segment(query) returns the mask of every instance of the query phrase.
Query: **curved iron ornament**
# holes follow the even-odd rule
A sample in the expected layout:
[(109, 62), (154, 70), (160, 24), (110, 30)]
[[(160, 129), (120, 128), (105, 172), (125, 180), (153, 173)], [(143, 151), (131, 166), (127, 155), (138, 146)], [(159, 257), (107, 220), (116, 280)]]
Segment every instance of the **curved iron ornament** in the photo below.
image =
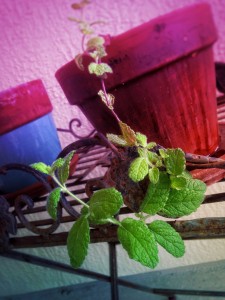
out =
[[(0, 247), (4, 244), (4, 248), (6, 248), (9, 240), (9, 233), (16, 234), (17, 226), (16, 216), (17, 216), (21, 224), (27, 229), (35, 234), (42, 236), (47, 236), (56, 231), (60, 224), (62, 219), (62, 209), (64, 208), (67, 213), (76, 220), (81, 215), (70, 203), (65, 194), (61, 193), (60, 201), (57, 210), (57, 220), (52, 220), (52, 224), (46, 228), (40, 228), (40, 225), (34, 225), (34, 222), (28, 220), (25, 214), (29, 214), (29, 210), (33, 209), (35, 205), (35, 202), (30, 195), (24, 194), (19, 194), (19, 190), (13, 201), (14, 211), (9, 212), (10, 205), (4, 197), (0, 195), (0, 209), (1, 207), (0, 222), (1, 227), (0, 236)], [(97, 134), (95, 137), (89, 138), (83, 138), (72, 143), (62, 150), (58, 157), (64, 157), (69, 153), (74, 150), (78, 153), (87, 153), (92, 148), (96, 146), (103, 146), (110, 149), (115, 152), (114, 146), (111, 146), (107, 140), (101, 134)], [(47, 176), (27, 165), (19, 164), (8, 164), (0, 167), (0, 174), (6, 174), (11, 170), (17, 170), (28, 173), (37, 179), (43, 186), (45, 190), (45, 194), (49, 194), (56, 186), (52, 181), (51, 185)], [(88, 181), (85, 191), (90, 198), (94, 187), (103, 188), (104, 186), (103, 182), (94, 180)], [(97, 161), (88, 169), (82, 179), (94, 169), (102, 161)]]
[(29, 196), (25, 195), (19, 195), (15, 200), (15, 211), (21, 223), (30, 231), (38, 235), (45, 236), (47, 236), (55, 231), (59, 227), (61, 218), (62, 216), (62, 209), (61, 205), (58, 206), (57, 211), (57, 219), (47, 228), (43, 229), (38, 227), (34, 225), (29, 221), (27, 219), (24, 215), (23, 212), (22, 207), (26, 206), (30, 209), (34, 208), (34, 203), (32, 199)]
[[(36, 234), (44, 236), (47, 236), (52, 233), (59, 227), (61, 218), (62, 216), (62, 209), (61, 205), (58, 206), (57, 215), (57, 219), (47, 228), (40, 228), (32, 224), (32, 222), (27, 219), (24, 214), (24, 210), (27, 206), (29, 210), (30, 209), (34, 207), (34, 202), (32, 198), (30, 196), (21, 194), (23, 195), (21, 195), (17, 196), (14, 201), (14, 209), (15, 207), (14, 213), (18, 218), (23, 225), (30, 231)], [(25, 172), (30, 174), (35, 177), (38, 181), (42, 183), (48, 193), (52, 192), (52, 188), (48, 180), (47, 176), (36, 170), (29, 166), (21, 164), (7, 164), (0, 168), (0, 173), (5, 174), (10, 170), (17, 170)]]
[(57, 127), (57, 131), (66, 133), (70, 133), (71, 135), (77, 139), (82, 139), (89, 138), (94, 135), (95, 132), (96, 134), (96, 130), (94, 128), (89, 134), (83, 135), (77, 134), (77, 131), (74, 130), (74, 125), (75, 127), (75, 129), (79, 129), (82, 130), (82, 122), (77, 118), (73, 118), (69, 123), (69, 127), (68, 129), (58, 128)]

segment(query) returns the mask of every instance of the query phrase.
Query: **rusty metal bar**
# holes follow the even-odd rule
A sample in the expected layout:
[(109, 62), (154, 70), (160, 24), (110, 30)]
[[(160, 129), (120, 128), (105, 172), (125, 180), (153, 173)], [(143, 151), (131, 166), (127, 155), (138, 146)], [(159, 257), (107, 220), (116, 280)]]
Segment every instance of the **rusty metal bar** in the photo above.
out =
[[(167, 222), (170, 224), (180, 233), (183, 239), (202, 239), (225, 238), (225, 218), (203, 218), (201, 219), (197, 219), (185, 221), (173, 221)], [(52, 234), (47, 237), (37, 236), (27, 236), (16, 238), (10, 238), (10, 245), (15, 249), (19, 248), (38, 247), (48, 247), (53, 246), (66, 245), (66, 243), (68, 232), (62, 232), (60, 233)], [(106, 242), (118, 242), (117, 231), (117, 227), (113, 225), (111, 226), (104, 227), (93, 229), (91, 229), (91, 243)]]

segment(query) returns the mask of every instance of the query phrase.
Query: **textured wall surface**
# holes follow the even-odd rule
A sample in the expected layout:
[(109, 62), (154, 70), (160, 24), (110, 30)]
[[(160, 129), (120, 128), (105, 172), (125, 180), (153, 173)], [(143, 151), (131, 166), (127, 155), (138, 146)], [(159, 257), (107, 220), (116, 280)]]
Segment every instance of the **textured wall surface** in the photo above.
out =
[[(70, 107), (65, 97), (54, 76), (55, 71), (81, 51), (81, 37), (75, 23), (68, 21), (68, 16), (75, 16), (75, 13), (69, 6), (74, 0), (15, 0), (2, 0), (0, 3), (1, 18), (0, 23), (1, 28), (0, 67), (0, 91), (16, 85), (38, 78), (42, 79), (49, 94), (51, 100), (54, 106), (54, 115), (56, 124), (59, 128), (66, 126), (69, 120), (74, 116), (82, 118), (82, 113), (74, 107)], [(78, 19), (84, 15), (87, 20), (93, 20), (99, 19), (108, 21), (105, 26), (96, 26), (96, 31), (107, 34), (116, 35), (153, 18), (173, 10), (180, 7), (194, 3), (205, 2), (198, 0), (162, 0), (158, 1), (146, 0), (141, 1), (141, 6), (139, 1), (135, 0), (109, 1), (92, 0), (92, 3), (84, 13), (77, 11), (76, 16)], [(224, 36), (225, 26), (225, 13), (222, 0), (212, 0), (208, 3), (211, 3), (215, 21), (219, 31), (219, 39), (215, 46), (215, 59), (224, 60), (225, 44)], [(90, 126), (84, 117), (83, 122), (84, 126), (82, 130), (88, 132)], [(62, 145), (69, 142), (66, 138), (61, 137)]]
[[(76, 15), (70, 7), (72, 0), (0, 0), (0, 7), (0, 35), (1, 39), (0, 50), (0, 91), (37, 78), (42, 79), (49, 95), (54, 108), (53, 114), (57, 127), (67, 127), (68, 121), (73, 117), (81, 118), (83, 123), (82, 132), (89, 132), (91, 127), (80, 111), (75, 107), (71, 107), (68, 103), (54, 76), (57, 69), (68, 61), (72, 59), (76, 53), (80, 52), (81, 37), (74, 23), (68, 21), (67, 17)], [(93, 0), (85, 15), (88, 20), (102, 19), (108, 22), (104, 28), (95, 26), (101, 33), (115, 35), (160, 15), (190, 4), (204, 2), (199, 0), (126, 0), (106, 1)], [(20, 263), (0, 258), (0, 295), (7, 295), (28, 292), (83, 282), (87, 279)], [(161, 262), (157, 270), (225, 259), (224, 249), (225, 245), (225, 240), (186, 241), (186, 255), (180, 259), (175, 259), (160, 249)], [(211, 5), (216, 25), (218, 29), (219, 38), (214, 47), (215, 60), (225, 61), (225, 13), (223, 0), (207, 0)], [(108, 273), (108, 262), (107, 245), (103, 244), (90, 245), (89, 255), (83, 267), (97, 272)], [(126, 275), (150, 271), (138, 264), (129, 260), (126, 253), (118, 245), (119, 259), (119, 275)], [(67, 263), (68, 259), (65, 247), (58, 247), (50, 249), (30, 249), (25, 252), (46, 257)], [(225, 204), (216, 205), (212, 204), (200, 209), (192, 218), (211, 216), (224, 216)], [(224, 191), (225, 185), (221, 183), (210, 188), (207, 192)], [(70, 137), (60, 136), (62, 147), (71, 141)], [(85, 13), (77, 12), (76, 17), (81, 18)]]

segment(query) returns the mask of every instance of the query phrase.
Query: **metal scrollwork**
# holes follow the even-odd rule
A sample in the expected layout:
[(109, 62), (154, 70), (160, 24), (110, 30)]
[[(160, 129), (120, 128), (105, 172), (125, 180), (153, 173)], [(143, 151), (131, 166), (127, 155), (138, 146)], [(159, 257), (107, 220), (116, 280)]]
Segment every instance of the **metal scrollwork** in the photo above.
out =
[(30, 231), (34, 233), (39, 235), (46, 236), (52, 233), (58, 228), (60, 224), (60, 220), (62, 216), (62, 209), (61, 205), (58, 206), (57, 213), (57, 218), (49, 227), (44, 229), (37, 227), (27, 220), (28, 219), (24, 216), (22, 207), (25, 205), (30, 209), (34, 207), (34, 203), (32, 199), (28, 196), (24, 195), (19, 195), (15, 200), (15, 211), (21, 223)]
[[(17, 196), (14, 201), (15, 215), (17, 215), (20, 221), (27, 229), (36, 234), (40, 235), (45, 236), (50, 234), (56, 230), (60, 224), (60, 220), (62, 216), (62, 208), (60, 204), (58, 207), (58, 211), (57, 220), (52, 222), (54, 223), (47, 228), (42, 229), (37, 226), (33, 225), (32, 222), (27, 219), (24, 214), (24, 210), (27, 206), (31, 210), (34, 206), (34, 202), (30, 196), (21, 194)], [(31, 167), (26, 165), (18, 164), (7, 164), (0, 169), (0, 173), (6, 174), (8, 170), (18, 170), (29, 173), (37, 179), (38, 181), (42, 183), (45, 188), (46, 192), (50, 193), (52, 191), (52, 187), (48, 181), (47, 177), (40, 172), (35, 170)]]
[[(56, 231), (62, 221), (62, 208), (75, 220), (80, 217), (80, 212), (72, 205), (70, 200), (66, 194), (61, 193), (60, 201), (57, 210), (57, 219), (52, 221), (48, 220), (40, 220), (34, 221), (34, 219), (31, 220), (26, 216), (30, 214), (32, 215), (36, 209), (35, 204), (37, 197), (44, 195), (42, 200), (46, 201), (46, 195), (50, 193), (55, 186), (54, 182), (50, 180), (47, 176), (29, 166), (21, 164), (8, 164), (0, 168), (0, 173), (5, 174), (11, 170), (19, 170), (28, 173), (37, 179), (42, 185), (40, 194), (34, 190), (28, 190), (21, 194), (19, 190), (12, 199), (10, 197), (11, 209), (11, 214), (8, 210), (10, 206), (3, 196), (1, 199), (0, 204), (1, 212), (0, 217), (1, 233), (0, 231), (1, 244), (7, 244), (9, 239), (8, 237), (9, 233), (15, 234), (17, 227), (21, 228), (25, 228), (34, 233), (41, 236), (48, 236)], [(97, 151), (103, 151), (98, 149), (103, 148), (107, 150), (91, 164), (85, 168), (81, 175), (79, 174), (75, 176), (75, 180), (71, 185), (71, 181), (68, 186), (73, 186), (76, 181), (78, 185), (84, 181), (86, 177), (93, 169), (102, 164), (107, 165), (108, 155), (116, 149), (110, 149), (111, 147), (106, 139), (99, 134), (98, 133), (95, 137), (83, 138), (71, 144), (62, 150), (58, 157), (64, 157), (74, 149), (79, 157), (85, 156), (90, 150), (97, 149)], [(105, 187), (101, 180), (96, 181), (96, 180), (88, 180), (84, 189), (84, 193), (86, 192), (87, 196), (90, 197), (94, 188), (101, 188)], [(70, 126), (72, 126), (72, 120)]]
[[(77, 129), (80, 129), (82, 126), (82, 122), (77, 118), (73, 118), (69, 123), (69, 127), (68, 129), (58, 128), (57, 127), (57, 131), (67, 133), (69, 133), (74, 137), (78, 139), (82, 139), (91, 137), (96, 131), (94, 128), (89, 134), (83, 135), (77, 134)], [(74, 128), (75, 126), (76, 130), (75, 132)]]

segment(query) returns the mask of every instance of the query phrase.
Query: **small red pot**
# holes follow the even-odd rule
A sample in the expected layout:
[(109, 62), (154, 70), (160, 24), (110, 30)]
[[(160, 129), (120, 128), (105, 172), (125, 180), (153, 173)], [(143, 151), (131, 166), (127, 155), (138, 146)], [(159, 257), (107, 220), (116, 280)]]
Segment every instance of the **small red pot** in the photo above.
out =
[[(107, 91), (111, 93), (116, 97), (115, 110), (121, 120), (131, 126), (134, 130), (146, 134), (150, 140), (154, 141), (166, 147), (180, 147), (187, 152), (206, 154), (213, 153), (218, 146), (218, 129), (216, 109), (216, 96), (215, 75), (212, 46), (217, 39), (217, 35), (209, 4), (198, 4), (181, 9), (155, 19), (122, 34), (111, 38), (111, 42), (107, 49), (108, 55), (106, 61), (111, 65), (113, 72), (106, 81)], [(73, 60), (56, 71), (56, 77), (70, 103), (78, 106), (97, 130), (103, 133), (121, 133), (114, 117), (97, 96), (97, 92), (101, 89), (100, 80), (87, 72), (79, 70)], [(86, 56), (83, 63), (87, 66), (90, 61)]]

